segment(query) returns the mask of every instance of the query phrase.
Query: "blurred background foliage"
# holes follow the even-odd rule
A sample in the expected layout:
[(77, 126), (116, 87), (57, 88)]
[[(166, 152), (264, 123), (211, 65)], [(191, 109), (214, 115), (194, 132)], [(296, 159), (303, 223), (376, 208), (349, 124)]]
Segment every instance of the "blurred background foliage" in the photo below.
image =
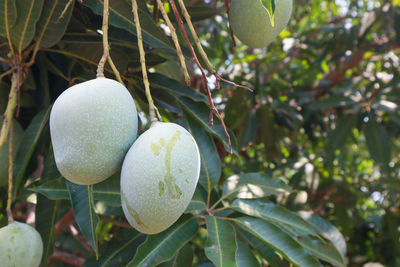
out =
[[(24, 67), (24, 79), (19, 97), (19, 115), (17, 120), (25, 131), (16, 156), (14, 169), (15, 199), (13, 208), (16, 219), (35, 224), (45, 243), (44, 265), (59, 266), (117, 266), (131, 262), (131, 266), (144, 264), (146, 257), (162, 257), (150, 261), (149, 266), (189, 266), (191, 261), (198, 266), (233, 266), (234, 262), (239, 266), (289, 266), (289, 262), (304, 266), (277, 245), (267, 246), (259, 243), (237, 217), (240, 212), (249, 215), (241, 207), (250, 203), (239, 196), (234, 202), (220, 201), (216, 208), (231, 207), (220, 212), (220, 216), (235, 220), (232, 224), (205, 213), (205, 209), (225, 196), (230, 179), (238, 177), (245, 182), (258, 180), (277, 182), (272, 188), (281, 189), (286, 193), (263, 192), (262, 199), (304, 218), (318, 229), (318, 233), (337, 249), (334, 256), (325, 251), (316, 240), (289, 230), (303, 225), (299, 221), (279, 228), (326, 265), (366, 266), (373, 262), (388, 266), (400, 266), (400, 58), (400, 0), (312, 0), (295, 0), (292, 17), (286, 30), (267, 49), (251, 49), (239, 43), (233, 48), (223, 1), (209, 0), (185, 1), (210, 60), (223, 77), (252, 88), (251, 92), (222, 83), (222, 89), (215, 90), (215, 80), (209, 74), (209, 85), (213, 90), (213, 100), (223, 115), (233, 141), (234, 154), (227, 153), (227, 141), (220, 122), (216, 118), (214, 127), (208, 126), (208, 107), (200, 72), (193, 63), (186, 45), (184, 49), (192, 79), (191, 88), (185, 85), (167, 28), (154, 10), (154, 1), (139, 1), (141, 19), (152, 92), (164, 120), (177, 122), (189, 129), (197, 140), (203, 157), (200, 184), (187, 213), (199, 215), (200, 229), (191, 215), (184, 215), (171, 231), (178, 227), (185, 227), (185, 239), (168, 240), (167, 236), (146, 237), (127, 227), (120, 207), (118, 174), (93, 188), (94, 207), (87, 197), (87, 189), (66, 182), (56, 170), (51, 149), (47, 119), (52, 102), (69, 86), (95, 77), (97, 63), (102, 54), (101, 29), (102, 0), (73, 1), (62, 20), (57, 20), (68, 1), (36, 0), (29, 23), (31, 31), (23, 34), (20, 26), (26, 1), (16, 0), (15, 24), (11, 39), (23, 62), (28, 62), (38, 48), (34, 64)], [(111, 0), (109, 33), (112, 57), (135, 100), (140, 112), (141, 132), (149, 127), (146, 101), (141, 75), (135, 28), (129, 0)], [(219, 255), (236, 257), (236, 261), (218, 264), (210, 249), (216, 241), (206, 234), (220, 224), (227, 233), (237, 231), (237, 247), (227, 246)], [(10, 88), (10, 65), (6, 63), (12, 55), (0, 23), (0, 56), (6, 60), (0, 62), (0, 112), (4, 113)], [(0, 190), (0, 226), (6, 225), (6, 190), (3, 186)], [(148, 249), (158, 240), (164, 240), (172, 251)], [(91, 212), (98, 214), (96, 222), (85, 222)], [(4, 15), (4, 0), (0, 0), (0, 17)], [(101, 260), (97, 262), (93, 251), (98, 248)], [(95, 227), (97, 235), (94, 239), (87, 238)], [(107, 65), (106, 76), (114, 77)], [(345, 260), (338, 255), (345, 252)], [(252, 217), (239, 217), (251, 221)]]

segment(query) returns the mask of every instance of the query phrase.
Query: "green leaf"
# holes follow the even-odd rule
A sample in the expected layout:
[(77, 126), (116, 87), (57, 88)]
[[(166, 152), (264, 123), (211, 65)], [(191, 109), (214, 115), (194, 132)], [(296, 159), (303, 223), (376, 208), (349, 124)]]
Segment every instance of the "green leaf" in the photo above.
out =
[(271, 195), (279, 195), (283, 193), (290, 193), (291, 189), (281, 180), (277, 179), (273, 179), (261, 173), (246, 173), (244, 174), (234, 175), (228, 178), (225, 182), (223, 188), (223, 198), (232, 198), (236, 197), (245, 199), (260, 198), (265, 197)]
[(98, 254), (98, 244), (96, 232), (96, 228), (98, 224), (98, 218), (94, 211), (93, 190), (93, 185), (86, 186), (74, 184), (68, 181), (67, 180), (67, 185), (73, 210), (74, 212), (75, 219), (82, 233), (86, 238), (91, 245), (97, 256)]
[(253, 235), (245, 231), (238, 229), (237, 230), (238, 234), (239, 234), (241, 239), (252, 247), (265, 259), (266, 259), (271, 266), (287, 266), (286, 262), (282, 259), (280, 255), (269, 246), (267, 245), (262, 241)]
[(357, 117), (354, 115), (346, 115), (342, 117), (341, 117), (338, 122), (335, 129), (330, 133), (329, 138), (330, 143), (333, 149), (334, 150), (339, 149), (344, 145), (346, 141), (351, 135), (352, 131), (355, 126)]
[(268, 203), (255, 200), (248, 200), (236, 199), (231, 205), (232, 208), (237, 211), (245, 214), (250, 216), (257, 217), (270, 222), (274, 224), (279, 227), (280, 224), (283, 224), (292, 227), (300, 232), (305, 235), (311, 235), (318, 236), (318, 234), (314, 228), (306, 221), (302, 217), (295, 213), (290, 211), (283, 207), (269, 202)]
[(264, 6), (270, 17), (271, 24), (274, 28), (274, 16), (276, 4), (275, 6), (275, 0), (260, 0), (261, 2)]
[(199, 188), (200, 187), (197, 187), (192, 198), (192, 199), (189, 204), (185, 211), (185, 213), (189, 213), (193, 211), (201, 211), (206, 209), (206, 203)]
[(22, 52), (24, 48), (28, 46), (33, 39), (35, 34), (36, 23), (39, 19), (40, 15), (42, 11), (43, 4), (43, 0), (33, 0), (29, 1), (21, 0), (16, 0), (17, 15), (18, 14), (15, 26), (12, 28), (11, 35), (11, 41), (16, 47), (18, 51)]
[(237, 267), (252, 267), (261, 266), (250, 247), (238, 239), (237, 242), (238, 247), (235, 255), (235, 259)]
[(321, 99), (313, 103), (311, 103), (308, 107), (313, 110), (327, 109), (329, 108), (346, 106), (354, 103), (354, 101), (348, 97), (347, 96), (339, 95), (331, 95), (333, 96), (328, 96)]
[(61, 14), (67, 4), (69, 0), (44, 0), (43, 9), (39, 20), (36, 26), (37, 26), (34, 40), (35, 39), (39, 47), (49, 48), (57, 43), (61, 39), (65, 32), (71, 16), (74, 4), (74, 0), (67, 10), (63, 18), (58, 21)]
[(99, 254), (101, 255), (98, 260), (94, 257), (89, 258), (82, 267), (102, 267), (125, 266), (131, 259), (133, 254), (137, 249), (140, 244), (145, 240), (145, 234), (140, 233), (133, 229), (124, 229), (113, 236), (112, 240), (104, 246), (100, 247)]
[(57, 217), (57, 212), (60, 206), (60, 201), (52, 201), (41, 195), (38, 195), (37, 198), (36, 212), (35, 229), (39, 232), (43, 242), (43, 251), (42, 262), (43, 266), (47, 265), (47, 261), (49, 257), (53, 254), (54, 246), (54, 231)]
[(386, 132), (384, 127), (379, 123), (376, 120), (375, 116), (371, 115), (368, 121), (365, 126), (364, 130), (364, 134), (366, 139), (367, 146), (370, 154), (376, 163), (381, 164), (386, 167), (391, 159), (391, 147), (390, 138)]
[(288, 260), (294, 264), (303, 267), (322, 266), (319, 262), (306, 252), (306, 250), (295, 240), (279, 228), (276, 226), (260, 219), (249, 217), (242, 217), (233, 219), (236, 224), (241, 228), (246, 231), (255, 236), (261, 240), (269, 246), (278, 251)]
[(187, 244), (183, 246), (183, 248), (179, 250), (171, 260), (167, 262), (165, 262), (159, 265), (156, 266), (161, 267), (183, 267), (192, 266), (193, 258), (194, 257), (193, 250), (189, 243), (187, 243)]
[[(148, 45), (153, 47), (170, 51), (174, 48), (171, 42), (161, 30), (157, 26), (154, 22), (153, 18), (148, 14), (147, 10), (143, 10), (143, 7), (139, 6), (139, 10), (138, 10), (141, 27), (142, 28), (143, 40)], [(133, 34), (136, 35), (136, 29), (133, 15), (131, 6), (129, 2), (124, 0), (114, 0), (110, 2), (109, 24), (113, 26), (124, 29)], [(96, 14), (102, 16), (103, 12), (103, 0), (86, 0), (82, 3), (88, 7)]]
[[(121, 206), (120, 187), (120, 173), (118, 172), (112, 176), (104, 181), (100, 183), (93, 185), (93, 199), (101, 201), (108, 205), (113, 206)], [(69, 192), (67, 187), (65, 178), (61, 177), (49, 180), (36, 186), (28, 188), (31, 191), (36, 192), (42, 194), (48, 198), (54, 200), (58, 200), (69, 199)]]
[(194, 237), (198, 230), (198, 226), (197, 219), (190, 215), (183, 215), (175, 224), (165, 231), (155, 235), (149, 235), (144, 243), (140, 245), (135, 256), (131, 262), (129, 262), (127, 266), (144, 267), (144, 266), (148, 267), (155, 266), (172, 258), (175, 254), (181, 248)]
[(228, 266), (226, 267), (235, 266), (235, 255), (237, 248), (235, 228), (228, 222), (217, 218), (216, 217), (206, 216), (206, 222), (208, 233), (208, 244), (205, 249), (205, 253), (208, 258), (213, 262), (215, 266), (219, 267)]
[[(190, 112), (202, 125), (207, 131), (217, 137), (224, 145), (226, 151), (230, 151), (228, 141), (222, 125), (219, 119), (214, 116), (214, 125), (212, 126), (209, 125), (209, 113), (210, 111), (208, 105), (202, 102), (196, 102), (186, 97), (180, 97), (177, 99), (186, 109), (186, 110)], [(228, 130), (228, 132), (231, 138), (233, 153), (237, 155), (237, 151), (235, 139), (233, 133)]]
[(49, 116), (50, 112), (50, 108), (46, 109), (48, 110), (43, 110), (36, 115), (33, 119), (28, 127), (25, 131), (17, 153), (14, 169), (13, 168), (14, 176), (13, 180), (14, 182), (14, 197), (25, 176), (28, 165), (31, 159), (33, 153), (41, 135), (47, 123)]
[(0, 0), (0, 35), (6, 37), (7, 37), (7, 30), (10, 34), (11, 32), (11, 28), (15, 25), (17, 18), (17, 13), (16, 4), (15, 0)]
[(332, 245), (328, 243), (322, 242), (321, 240), (317, 239), (312, 239), (308, 237), (298, 237), (297, 242), (298, 242), (308, 251), (313, 255), (324, 261), (328, 262), (335, 266), (345, 267), (346, 263), (344, 258), (342, 254)]
[(201, 170), (200, 175), (199, 182), (207, 192), (211, 192), (211, 191), (218, 182), (220, 178), (221, 174), (221, 161), (217, 150), (214, 142), (210, 135), (204, 128), (200, 122), (193, 117), (193, 114), (188, 111), (186, 107), (183, 107), (183, 113), (186, 120), (187, 128), (194, 137), (199, 148), (200, 155), (201, 161)]
[[(205, 95), (198, 92), (192, 88), (181, 83), (173, 79), (171, 79), (161, 74), (157, 73), (150, 73), (149, 76), (149, 80), (152, 88), (164, 90), (175, 97), (184, 96), (188, 97), (197, 102), (207, 102), (207, 98)], [(147, 62), (147, 56), (146, 58), (146, 64)]]
[(346, 242), (343, 236), (339, 230), (334, 226), (330, 223), (319, 216), (315, 214), (311, 213), (313, 212), (300, 211), (299, 214), (302, 218), (306, 220), (316, 228), (319, 234), (328, 240), (330, 240), (340, 252), (344, 255), (347, 253)]

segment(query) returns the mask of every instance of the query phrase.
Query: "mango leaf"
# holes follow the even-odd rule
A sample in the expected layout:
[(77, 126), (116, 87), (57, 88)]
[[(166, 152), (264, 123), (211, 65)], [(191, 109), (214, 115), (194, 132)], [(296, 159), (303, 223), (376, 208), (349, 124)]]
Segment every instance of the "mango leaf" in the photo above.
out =
[(355, 126), (357, 117), (354, 115), (344, 115), (338, 122), (335, 129), (330, 133), (329, 137), (329, 141), (331, 146), (333, 150), (339, 149), (344, 145), (346, 141), (351, 135), (352, 131)]
[(249, 217), (241, 217), (233, 219), (233, 220), (239, 227), (260, 239), (266, 244), (276, 250), (288, 260), (294, 264), (301, 267), (305, 267), (322, 266), (317, 260), (307, 253), (307, 252), (299, 243), (286, 233), (276, 226), (268, 222), (264, 221), (260, 219)]
[(270, 203), (261, 202), (257, 200), (247, 200), (237, 199), (229, 206), (237, 211), (245, 214), (250, 216), (257, 217), (270, 222), (278, 226), (282, 224), (287, 225), (296, 229), (305, 235), (311, 235), (318, 236), (318, 234), (314, 228), (306, 221), (302, 217), (295, 213), (290, 211), (283, 207), (269, 202)]
[[(120, 173), (118, 172), (112, 176), (104, 181), (100, 183), (93, 185), (93, 200), (99, 200), (110, 206), (121, 206), (120, 187)], [(54, 200), (58, 200), (69, 199), (69, 192), (67, 187), (65, 178), (61, 177), (57, 177), (59, 178), (49, 180), (37, 185), (31, 186), (28, 190), (39, 193), (45, 196), (50, 199)]]
[(245, 174), (233, 175), (226, 180), (223, 187), (223, 198), (232, 198), (236, 197), (245, 199), (260, 198), (265, 197), (271, 195), (278, 195), (284, 193), (290, 193), (291, 189), (281, 180), (277, 179), (273, 179), (261, 173), (247, 173)]
[(200, 175), (199, 182), (207, 192), (211, 192), (213, 188), (218, 182), (220, 178), (221, 174), (221, 161), (217, 150), (214, 142), (209, 133), (202, 126), (200, 122), (193, 117), (193, 114), (188, 111), (186, 107), (183, 107), (183, 113), (186, 120), (187, 128), (192, 135), (195, 139), (199, 149), (201, 161), (201, 170)]
[(346, 267), (346, 263), (345, 260), (343, 256), (334, 246), (330, 244), (317, 239), (313, 239), (308, 237), (298, 237), (297, 240), (303, 247), (313, 255), (324, 261), (331, 263), (334, 266)]
[(189, 243), (185, 244), (182, 249), (180, 249), (170, 261), (162, 263), (163, 264), (158, 265), (158, 267), (183, 267), (192, 266), (193, 259), (194, 255), (193, 250)]
[[(170, 51), (174, 50), (173, 46), (171, 42), (166, 36), (157, 26), (154, 22), (152, 18), (144, 8), (143, 6), (139, 6), (138, 12), (143, 35), (143, 41), (148, 45), (152, 47), (166, 50)], [(131, 6), (128, 1), (122, 0), (114, 0), (110, 2), (109, 23), (114, 26), (120, 28), (124, 29), (133, 34), (136, 35), (136, 29), (135, 25)], [(88, 7), (96, 14), (102, 16), (103, 12), (103, 0), (86, 0), (82, 3)]]
[(276, 4), (275, 5), (275, 0), (260, 0), (261, 2), (264, 6), (269, 15), (271, 23), (271, 24), (274, 28), (274, 16)]
[(237, 267), (244, 267), (253, 266), (251, 267), (261, 266), (250, 247), (238, 239), (237, 242), (238, 247), (235, 255), (235, 259)]
[(75, 218), (76, 221), (82, 233), (86, 238), (91, 245), (95, 252), (97, 258), (98, 252), (98, 244), (96, 232), (96, 228), (98, 224), (98, 218), (94, 210), (93, 189), (92, 185), (87, 186), (79, 185), (67, 181), (67, 186), (70, 196), (71, 203)]
[(235, 255), (237, 248), (235, 228), (228, 222), (217, 218), (216, 217), (206, 216), (206, 222), (208, 233), (208, 244), (205, 249), (205, 253), (208, 258), (213, 262), (215, 266), (220, 267), (227, 266), (235, 266)]
[(386, 168), (391, 158), (391, 149), (390, 138), (386, 132), (384, 127), (376, 121), (375, 116), (371, 115), (368, 122), (366, 124), (364, 129), (364, 133), (366, 140), (367, 146), (370, 154), (376, 163), (381, 164)]
[(14, 180), (14, 197), (25, 176), (27, 168), (39, 139), (47, 123), (49, 116), (50, 112), (50, 108), (46, 109), (48, 110), (43, 110), (36, 115), (31, 122), (27, 129), (25, 130), (24, 135), (20, 144), (18, 150), (13, 171), (14, 175), (13, 182)]
[(131, 260), (133, 252), (136, 251), (137, 247), (145, 240), (145, 234), (140, 233), (133, 229), (124, 229), (113, 236), (112, 240), (99, 249), (99, 255), (101, 255), (98, 260), (94, 256), (88, 259), (82, 267), (103, 267), (124, 266)]
[(10, 34), (11, 32), (11, 28), (15, 25), (17, 18), (17, 13), (16, 4), (15, 0), (0, 0), (0, 35), (6, 37), (7, 37), (7, 30)]
[(266, 259), (271, 266), (284, 266), (289, 265), (281, 257), (280, 255), (269, 246), (267, 245), (262, 241), (253, 235), (247, 232), (240, 229), (236, 229), (237, 232), (240, 237), (245, 243), (249, 245), (257, 251), (265, 259)]
[(47, 263), (47, 259), (53, 254), (54, 246), (54, 230), (56, 222), (57, 217), (57, 212), (59, 208), (60, 204), (60, 200), (54, 201), (50, 200), (45, 197), (41, 195), (37, 196), (36, 214), (35, 229), (39, 232), (43, 242), (43, 250), (42, 263), (44, 267)]
[(193, 211), (201, 211), (206, 209), (206, 203), (202, 194), (199, 187), (197, 187), (191, 200), (188, 207), (186, 208), (185, 213), (189, 213)]
[(315, 102), (314, 102), (308, 106), (310, 109), (315, 110), (326, 109), (336, 107), (341, 107), (353, 104), (354, 100), (346, 96), (340, 95), (331, 95), (333, 96), (328, 96), (321, 99)]
[(65, 32), (71, 16), (74, 4), (74, 0), (68, 8), (63, 18), (59, 20), (59, 17), (67, 4), (69, 0), (44, 0), (43, 10), (37, 23), (36, 28), (35, 39), (39, 47), (49, 48), (55, 44), (61, 39)]
[[(227, 138), (221, 123), (218, 118), (214, 117), (214, 125), (212, 126), (209, 125), (209, 108), (207, 104), (200, 102), (196, 102), (186, 97), (181, 97), (177, 98), (180, 104), (186, 108), (186, 110), (190, 112), (202, 125), (207, 131), (217, 137), (224, 145), (226, 151), (230, 151), (230, 150)], [(233, 134), (229, 129), (228, 132), (231, 138), (233, 153), (238, 155), (237, 148), (236, 139)]]
[(11, 34), (11, 41), (16, 47), (18, 51), (21, 51), (28, 46), (33, 39), (35, 34), (36, 23), (39, 19), (40, 15), (42, 11), (43, 4), (43, 0), (34, 0), (30, 1), (20, 0), (16, 0), (16, 4), (17, 12), (18, 16), (17, 17), (16, 23), (12, 29)]
[[(207, 98), (205, 95), (198, 92), (192, 88), (185, 85), (173, 79), (168, 78), (168, 77), (158, 73), (150, 73), (149, 76), (150, 85), (156, 89), (161, 89), (166, 91), (175, 97), (184, 96), (188, 97), (197, 102), (207, 102)], [(147, 62), (147, 56), (146, 58), (146, 64)]]
[(345, 239), (344, 238), (340, 231), (334, 226), (330, 223), (319, 216), (310, 212), (304, 211), (300, 211), (299, 214), (302, 218), (306, 220), (316, 228), (319, 234), (328, 240), (330, 240), (342, 255), (346, 255), (347, 251)]
[(127, 267), (142, 267), (147, 266), (145, 267), (155, 266), (172, 258), (175, 254), (181, 248), (194, 237), (198, 230), (198, 224), (196, 218), (190, 215), (183, 215), (176, 223), (165, 231), (154, 235), (148, 235), (146, 241), (140, 245), (132, 261), (128, 263)]

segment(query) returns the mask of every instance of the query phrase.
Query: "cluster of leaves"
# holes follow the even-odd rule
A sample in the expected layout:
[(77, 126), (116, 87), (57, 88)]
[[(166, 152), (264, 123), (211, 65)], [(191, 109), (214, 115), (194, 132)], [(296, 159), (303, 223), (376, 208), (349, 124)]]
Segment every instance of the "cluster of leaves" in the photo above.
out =
[[(119, 173), (92, 188), (68, 183), (57, 171), (50, 142), (48, 119), (51, 105), (60, 93), (72, 84), (94, 78), (97, 64), (102, 52), (101, 28), (103, 7), (101, 0), (84, 0), (82, 4), (73, 2), (60, 21), (59, 17), (68, 0), (45, 0), (32, 2), (0, 0), (0, 19), (7, 13), (11, 24), (0, 24), (0, 57), (11, 58), (6, 30), (8, 26), (16, 53), (27, 63), (34, 56), (34, 64), (25, 68), (25, 78), (21, 88), (19, 120), (26, 131), (16, 157), (14, 171), (14, 217), (24, 220), (35, 211), (36, 227), (44, 241), (43, 265), (66, 266), (61, 263), (90, 266), (188, 266), (190, 262), (198, 266), (244, 266), (277, 265), (322, 266), (321, 262), (337, 266), (375, 261), (395, 266), (399, 261), (398, 227), (400, 220), (398, 175), (400, 170), (399, 153), (400, 114), (399, 67), (400, 14), (395, 2), (351, 1), (344, 8), (326, 0), (296, 1), (291, 24), (267, 50), (250, 50), (240, 45), (232, 52), (227, 17), (218, 1), (188, 1), (188, 9), (197, 27), (210, 59), (221, 72), (231, 73), (237, 83), (248, 83), (255, 93), (231, 88), (213, 92), (214, 99), (224, 114), (233, 143), (234, 155), (228, 155), (228, 145), (222, 125), (217, 120), (212, 127), (208, 125), (209, 113), (206, 96), (201, 91), (201, 78), (196, 70), (192, 71), (192, 88), (183, 84), (173, 44), (149, 11), (153, 1), (138, 1), (152, 94), (164, 120), (177, 122), (187, 128), (196, 139), (201, 153), (202, 165), (199, 185), (185, 214), (169, 229), (159, 234), (146, 236), (128, 227), (121, 208)], [(129, 0), (111, 0), (110, 4), (109, 33), (112, 56), (140, 111), (148, 109), (141, 76), (135, 26)], [(0, 81), (0, 112), (4, 112), (10, 88), (9, 76)], [(6, 188), (0, 188), (0, 224), (6, 225), (5, 203)], [(141, 131), (149, 127), (145, 113), (141, 112)], [(2, 74), (10, 70), (10, 66), (0, 61)], [(106, 66), (106, 76), (111, 77), (113, 72)], [(185, 55), (190, 62), (190, 53), (184, 48)], [(302, 196), (308, 195), (307, 204)]]

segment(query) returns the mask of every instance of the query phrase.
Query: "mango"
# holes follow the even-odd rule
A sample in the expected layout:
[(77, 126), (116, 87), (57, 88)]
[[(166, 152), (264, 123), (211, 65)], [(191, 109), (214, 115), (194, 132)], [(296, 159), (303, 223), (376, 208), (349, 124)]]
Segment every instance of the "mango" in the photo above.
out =
[(14, 222), (0, 229), (0, 265), (6, 267), (39, 267), (43, 252), (43, 243), (40, 235), (34, 228), (24, 223)]
[(233, 32), (240, 41), (250, 47), (255, 48), (263, 48), (270, 44), (288, 24), (292, 10), (292, 0), (279, 0), (275, 1), (276, 4), (274, 16), (274, 25), (273, 27), (268, 13), (261, 0), (232, 0), (230, 8), (230, 21)]
[(134, 101), (128, 90), (119, 82), (105, 78), (97, 78), (73, 86), (63, 92), (56, 100), (50, 114), (50, 131), (56, 164), (59, 171), (65, 178), (74, 183), (82, 185), (96, 184), (106, 179), (119, 170), (126, 153), (136, 139), (138, 123), (137, 112)]
[(124, 160), (121, 173), (121, 198), (124, 214), (130, 224), (139, 231), (146, 234), (155, 234), (163, 231), (171, 226), (181, 216), (192, 199), (200, 175), (200, 156), (198, 147), (192, 135), (185, 128), (173, 123), (156, 122), (138, 138), (128, 152)]
[[(8, 184), (8, 179), (9, 157), (9, 144), (7, 141), (0, 149), (0, 187), (4, 186)], [(20, 124), (15, 120), (13, 122), (13, 157), (14, 161), (18, 148), (23, 136), (23, 130)], [(0, 117), (0, 130), (1, 128), (3, 123), (3, 119), (1, 115)]]

